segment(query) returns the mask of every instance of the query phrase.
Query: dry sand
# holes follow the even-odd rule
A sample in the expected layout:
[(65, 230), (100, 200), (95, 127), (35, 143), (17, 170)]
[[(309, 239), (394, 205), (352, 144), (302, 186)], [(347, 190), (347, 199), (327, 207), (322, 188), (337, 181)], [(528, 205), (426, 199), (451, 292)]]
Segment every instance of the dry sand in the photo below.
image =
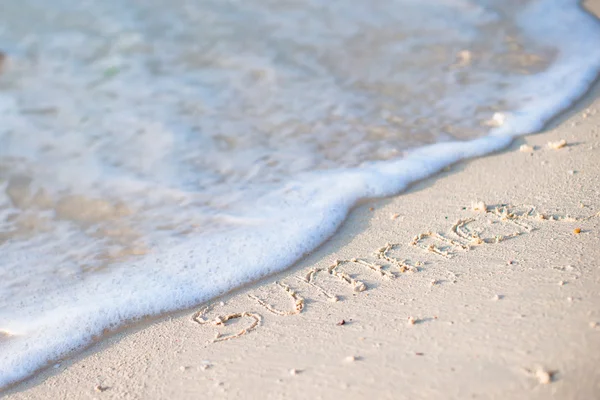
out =
[[(408, 192), (394, 198), (371, 202), (356, 209), (334, 238), (290, 270), (216, 301), (204, 314), (204, 305), (126, 330), (6, 391), (7, 399), (104, 399), (291, 398), (464, 399), (468, 398), (529, 399), (600, 399), (600, 216), (593, 217), (600, 209), (600, 84), (590, 95), (546, 132), (517, 141), (507, 152), (458, 164), (437, 177), (418, 183)], [(600, 12), (600, 0), (588, 4)], [(565, 140), (566, 146), (547, 145)], [(502, 214), (502, 205), (509, 205), (507, 214)]]

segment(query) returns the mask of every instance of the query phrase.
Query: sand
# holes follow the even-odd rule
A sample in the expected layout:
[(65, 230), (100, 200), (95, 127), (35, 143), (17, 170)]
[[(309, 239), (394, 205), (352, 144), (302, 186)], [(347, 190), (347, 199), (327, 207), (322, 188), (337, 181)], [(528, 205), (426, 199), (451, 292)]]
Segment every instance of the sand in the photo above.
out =
[[(5, 392), (6, 399), (90, 399), (303, 398), (452, 399), (478, 398), (555, 399), (600, 399), (600, 215), (600, 85), (596, 85), (586, 98), (542, 133), (516, 141), (506, 152), (454, 165), (442, 174), (414, 185), (408, 192), (389, 199), (368, 202), (354, 210), (339, 232), (328, 242), (286, 272), (239, 290), (212, 303), (143, 323), (106, 338), (84, 352), (60, 362)], [(600, 13), (600, 0), (587, 3), (591, 10)]]

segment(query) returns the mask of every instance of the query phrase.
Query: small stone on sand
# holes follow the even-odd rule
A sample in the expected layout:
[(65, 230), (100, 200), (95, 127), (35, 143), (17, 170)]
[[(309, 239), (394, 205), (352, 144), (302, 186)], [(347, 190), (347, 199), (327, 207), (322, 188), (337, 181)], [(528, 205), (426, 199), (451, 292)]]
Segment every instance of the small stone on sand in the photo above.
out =
[(94, 389), (97, 392), (103, 392), (107, 390), (109, 388), (104, 386), (98, 385), (96, 385)]
[(546, 370), (542, 368), (538, 368), (535, 372), (535, 375), (538, 380), (539, 384), (548, 384), (552, 382), (554, 373)]
[(202, 360), (201, 363), (201, 367), (200, 365), (201, 370), (206, 370), (212, 367), (212, 365), (210, 361), (208, 360)]
[(567, 144), (566, 140), (562, 139), (562, 140), (548, 143), (548, 147), (552, 149), (557, 150), (567, 146)]
[(473, 211), (482, 212), (487, 212), (487, 205), (482, 201), (476, 201), (478, 202), (474, 202), (471, 204), (471, 208)]

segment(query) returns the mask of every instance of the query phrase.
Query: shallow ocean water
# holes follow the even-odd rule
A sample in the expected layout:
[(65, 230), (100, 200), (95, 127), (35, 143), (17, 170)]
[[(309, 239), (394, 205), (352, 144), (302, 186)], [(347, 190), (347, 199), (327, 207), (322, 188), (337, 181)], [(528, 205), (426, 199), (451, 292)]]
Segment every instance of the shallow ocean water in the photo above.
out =
[(77, 1), (7, 0), (0, 14), (0, 49), (7, 54), (0, 76), (0, 387), (27, 376), (45, 364), (87, 344), (104, 332), (129, 320), (197, 304), (251, 280), (285, 268), (329, 237), (359, 199), (399, 193), (409, 182), (429, 176), (452, 162), (501, 149), (515, 136), (540, 130), (546, 121), (582, 95), (600, 69), (600, 24), (571, 0), (488, 1), (454, 0), (323, 1), (319, 0), (177, 0)]

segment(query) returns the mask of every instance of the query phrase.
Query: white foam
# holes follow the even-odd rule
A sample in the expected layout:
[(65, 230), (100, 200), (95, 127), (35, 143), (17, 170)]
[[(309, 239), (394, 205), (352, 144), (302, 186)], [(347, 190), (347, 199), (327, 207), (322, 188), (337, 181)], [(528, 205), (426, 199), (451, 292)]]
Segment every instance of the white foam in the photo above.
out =
[[(378, 142), (371, 148), (353, 149), (369, 142), (346, 117), (376, 121), (369, 113), (360, 114), (370, 100), (324, 79), (338, 67), (327, 62), (301, 66), (298, 71), (283, 70), (266, 58), (222, 50), (208, 78), (180, 71), (185, 78), (174, 81), (148, 75), (146, 51), (163, 51), (165, 63), (177, 55), (175, 49), (148, 49), (131, 10), (120, 10), (120, 26), (102, 5), (92, 10), (100, 22), (70, 21), (73, 30), (57, 32), (48, 48), (64, 53), (41, 63), (44, 71), (19, 56), (19, 43), (13, 44), (15, 63), (22, 63), (19, 89), (0, 89), (0, 112), (12, 132), (1, 132), (0, 168), (9, 171), (0, 183), (7, 194), (0, 198), (0, 233), (13, 232), (0, 247), (0, 332), (0, 387), (26, 377), (48, 363), (87, 345), (106, 328), (113, 328), (133, 319), (196, 305), (243, 284), (287, 267), (332, 235), (359, 199), (391, 195), (459, 160), (483, 155), (505, 148), (515, 136), (535, 132), (584, 93), (600, 70), (600, 26), (572, 0), (532, 1), (511, 19), (535, 49), (551, 52), (551, 63), (532, 74), (512, 78), (506, 89), (490, 96), (505, 99), (511, 108), (487, 115), (498, 127), (471, 135), (469, 140), (436, 142), (438, 136), (403, 147), (394, 142)], [(444, 0), (431, 5), (406, 0), (395, 4), (409, 14), (416, 10), (432, 17), (438, 30), (462, 45), (476, 39), (478, 25), (498, 20), (494, 3)], [(241, 121), (221, 120), (217, 112), (233, 107), (247, 84), (245, 75), (255, 68), (264, 79), (250, 89), (253, 102), (265, 95), (264, 109), (249, 110), (258, 118)], [(438, 113), (455, 122), (464, 114), (473, 119), (459, 126), (475, 129), (482, 114), (474, 113), (482, 87), (475, 83), (472, 104), (458, 95), (426, 115), (433, 120)], [(186, 140), (188, 126), (198, 123), (200, 132), (241, 132), (261, 123), (264, 114), (275, 134), (266, 138), (240, 133), (239, 141), (201, 137), (199, 151), (187, 152), (186, 148), (199, 143)], [(296, 137), (293, 128), (304, 121), (288, 122), (293, 111), (311, 123), (309, 131), (321, 132), (337, 152), (327, 159), (312, 140), (297, 139), (281, 146), (269, 143), (283, 137)], [(119, 94), (117, 101), (90, 103), (90, 76), (128, 61), (123, 77), (103, 83), (101, 95)], [(143, 56), (127, 57), (117, 51), (105, 56), (72, 53), (105, 51), (86, 30), (104, 32), (123, 31), (125, 25), (130, 31), (119, 36), (116, 46)], [(172, 92), (185, 97), (187, 85), (205, 79), (200, 87), (227, 85), (240, 73), (235, 90), (213, 99), (209, 89), (192, 103), (180, 104)], [(308, 94), (293, 85), (304, 69), (325, 68), (333, 69), (321, 75), (323, 91)], [(382, 22), (378, 13), (360, 2), (355, 7), (331, 5), (349, 21)], [(270, 146), (286, 153), (276, 174), (252, 161), (270, 155)], [(42, 32), (53, 27), (74, 4), (66, 0), (56, 2), (56, 15), (40, 21)], [(337, 105), (333, 113), (343, 120), (320, 128), (318, 120), (328, 118), (316, 105)], [(361, 82), (385, 82), (390, 71), (383, 62)], [(236, 4), (242, 11), (278, 23), (278, 19), (260, 8)], [(329, 130), (354, 129), (357, 136), (342, 136), (351, 142), (338, 144)], [(396, 145), (405, 157), (380, 156), (377, 147)], [(153, 21), (160, 27), (180, 18), (165, 8), (164, 17)], [(354, 37), (359, 24), (334, 25), (335, 29)], [(234, 160), (222, 159), (230, 153), (217, 151), (220, 146), (237, 148)], [(305, 37), (309, 42), (323, 33), (318, 23)], [(343, 75), (342, 79), (358, 79), (361, 65)], [(95, 60), (84, 66), (60, 62), (62, 57), (80, 62), (85, 59)], [(61, 111), (49, 118), (42, 114), (57, 103)], [(193, 14), (193, 4), (182, 0), (176, 4)], [(45, 2), (25, 1), (29, 7), (47, 8)], [(294, 93), (300, 97), (283, 112), (277, 108), (294, 101)], [(431, 100), (426, 97), (414, 101), (423, 107)], [(186, 31), (168, 30), (176, 39)], [(79, 120), (86, 109), (91, 123)], [(161, 9), (165, 4), (156, 0), (147, 2)], [(97, 108), (98, 104), (109, 106), (102, 115)], [(298, 34), (284, 29), (271, 34)], [(194, 119), (195, 106), (205, 109)], [(285, 90), (281, 98), (266, 95)], [(422, 47), (425, 39), (409, 38)], [(38, 110), (31, 114), (22, 114), (23, 108)], [(14, 216), (30, 218), (14, 224)], [(486, 80), (486, 71), (472, 75)], [(306, 2), (310, 7), (320, 8), (319, 2)], [(189, 167), (195, 163), (217, 169)], [(410, 55), (410, 44), (399, 52)], [(236, 49), (234, 40), (223, 44)], [(188, 114), (174, 111), (181, 105)], [(51, 201), (38, 192), (42, 187)], [(215, 14), (220, 4), (210, 4)], [(410, 144), (412, 135), (401, 137)], [(408, 18), (416, 26), (422, 22)]]

